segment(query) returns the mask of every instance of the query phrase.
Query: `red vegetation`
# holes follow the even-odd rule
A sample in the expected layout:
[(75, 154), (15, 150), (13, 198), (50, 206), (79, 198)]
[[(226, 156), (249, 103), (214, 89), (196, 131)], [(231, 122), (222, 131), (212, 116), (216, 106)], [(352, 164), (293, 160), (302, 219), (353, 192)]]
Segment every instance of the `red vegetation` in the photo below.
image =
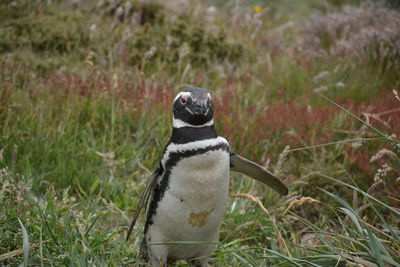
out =
[[(333, 130), (350, 130), (359, 131), (361, 126), (351, 117), (341, 129), (333, 129), (332, 122), (341, 111), (333, 105), (322, 107), (307, 105), (292, 101), (285, 102), (278, 99), (274, 104), (252, 106), (244, 101), (245, 89), (249, 81), (249, 76), (246, 72), (241, 78), (230, 77), (225, 87), (219, 89), (214, 95), (214, 99), (216, 107), (216, 115), (222, 135), (241, 144), (255, 143), (259, 140), (267, 140), (273, 138), (280, 138), (281, 144), (288, 145), (293, 147), (325, 143), (334, 141)], [(176, 92), (175, 88), (167, 82), (145, 79), (139, 71), (133, 71), (119, 76), (100, 73), (95, 70), (85, 75), (66, 72), (56, 72), (45, 77), (35, 78), (28, 69), (19, 69), (18, 74), (19, 79), (29, 84), (24, 88), (29, 88), (34, 96), (40, 95), (42, 88), (50, 88), (54, 95), (60, 92), (66, 96), (71, 94), (83, 97), (99, 97), (112, 94), (116, 100), (131, 109), (135, 118), (140, 117), (142, 112), (153, 109), (149, 106), (158, 106), (167, 111), (166, 116), (171, 112), (171, 103)], [(366, 103), (359, 103), (348, 101), (342, 105), (377, 128), (384, 132), (400, 136), (400, 130), (398, 126), (400, 119), (400, 104), (390, 91), (386, 91), (380, 96)], [(370, 161), (371, 151), (362, 152), (362, 150), (346, 146), (345, 157), (358, 165), (368, 173), (372, 173)], [(0, 95), (3, 101), (7, 99), (8, 91), (15, 87), (13, 80), (7, 80), (8, 74), (12, 73), (12, 69), (0, 69), (2, 83), (6, 85)], [(264, 97), (266, 92), (260, 92), (260, 96)], [(263, 99), (254, 99), (259, 103)], [(363, 137), (368, 131), (362, 131)]]
[[(400, 135), (400, 127), (398, 126), (400, 121), (400, 102), (395, 98), (391, 92), (387, 92), (381, 94), (378, 98), (374, 99), (368, 103), (361, 103), (354, 108), (354, 111), (357, 115), (382, 132), (389, 135), (394, 134), (398, 139)], [(345, 153), (346, 159), (358, 166), (369, 175), (373, 177), (375, 164), (370, 162), (371, 157), (381, 149), (385, 148), (392, 149), (388, 144), (383, 143), (373, 151), (364, 149), (352, 149), (350, 145), (346, 145), (346, 149)], [(378, 160), (378, 166), (382, 166), (383, 162)]]
[(400, 137), (400, 129), (399, 125), (400, 119), (400, 102), (395, 98), (393, 94), (389, 91), (390, 92), (384, 92), (377, 98), (368, 103), (362, 103), (357, 106), (357, 113), (359, 116), (363, 115), (363, 119), (367, 120), (370, 124), (376, 127), (382, 131), (389, 134), (394, 134), (398, 137)]

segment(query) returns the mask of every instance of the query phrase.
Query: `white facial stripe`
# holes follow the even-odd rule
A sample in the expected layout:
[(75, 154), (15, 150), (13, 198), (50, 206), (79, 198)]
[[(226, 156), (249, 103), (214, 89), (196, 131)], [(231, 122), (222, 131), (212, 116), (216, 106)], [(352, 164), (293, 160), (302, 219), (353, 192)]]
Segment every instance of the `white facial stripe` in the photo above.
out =
[(188, 127), (199, 128), (208, 126), (212, 126), (213, 124), (213, 119), (212, 119), (204, 124), (200, 125), (193, 125), (183, 121), (179, 119), (177, 119), (173, 117), (173, 127), (175, 128)]
[(182, 96), (189, 97), (191, 96), (191, 93), (189, 92), (181, 92), (177, 94), (174, 100), (174, 102)]
[(170, 153), (182, 152), (187, 151), (195, 150), (217, 145), (225, 143), (225, 144), (229, 146), (228, 142), (225, 138), (221, 137), (216, 138), (197, 141), (181, 144), (170, 143), (167, 148), (163, 157), (162, 160), (163, 165), (165, 165), (165, 162), (168, 160)]
[(185, 108), (190, 114), (194, 115), (194, 114), (186, 105)]
[(207, 95), (210, 100), (212, 99), (211, 96), (211, 94), (209, 92)]

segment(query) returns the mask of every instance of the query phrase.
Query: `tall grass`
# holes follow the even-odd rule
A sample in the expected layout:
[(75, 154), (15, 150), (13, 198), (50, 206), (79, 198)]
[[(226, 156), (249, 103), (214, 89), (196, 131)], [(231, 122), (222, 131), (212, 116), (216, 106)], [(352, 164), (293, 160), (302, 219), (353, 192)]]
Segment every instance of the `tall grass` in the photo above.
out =
[[(252, 195), (258, 205), (246, 199), (232, 198), (222, 226), (218, 248), (210, 262), (216, 266), (350, 266), (360, 264), (366, 266), (399, 266), (399, 164), (398, 127), (400, 103), (391, 93), (399, 87), (396, 27), (400, 17), (399, 12), (382, 4), (345, 1), (285, 1), (266, 3), (237, 1), (199, 2), (107, 1), (97, 4), (89, 2), (16, 0), (0, 2), (0, 94), (0, 260), (2, 265), (109, 266), (139, 264), (138, 251), (142, 233), (143, 216), (129, 243), (124, 241), (129, 222), (147, 178), (156, 165), (171, 132), (171, 101), (178, 90), (188, 84), (207, 88), (212, 92), (216, 107), (215, 121), (218, 133), (228, 139), (234, 151), (262, 164), (280, 177), (290, 186), (291, 194), (282, 199), (260, 184), (232, 173), (231, 192)], [(321, 92), (331, 100), (331, 104), (313, 92)], [(344, 41), (353, 45), (341, 50)]]

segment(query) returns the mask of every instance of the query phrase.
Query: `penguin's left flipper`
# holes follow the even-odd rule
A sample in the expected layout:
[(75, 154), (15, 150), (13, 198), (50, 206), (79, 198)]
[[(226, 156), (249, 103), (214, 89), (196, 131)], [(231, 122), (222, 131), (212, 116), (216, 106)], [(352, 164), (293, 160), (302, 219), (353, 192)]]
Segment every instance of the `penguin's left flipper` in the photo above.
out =
[(154, 189), (160, 171), (157, 169), (149, 178), (145, 188), (141, 196), (138, 207), (137, 208), (133, 217), (129, 230), (127, 234), (126, 241), (128, 241), (134, 226), (136, 222), (143, 207), (146, 205), (151, 194)]
[(231, 171), (239, 172), (255, 179), (267, 185), (282, 195), (287, 195), (289, 191), (285, 184), (274, 175), (259, 165), (238, 155), (234, 153), (231, 153), (230, 158)]

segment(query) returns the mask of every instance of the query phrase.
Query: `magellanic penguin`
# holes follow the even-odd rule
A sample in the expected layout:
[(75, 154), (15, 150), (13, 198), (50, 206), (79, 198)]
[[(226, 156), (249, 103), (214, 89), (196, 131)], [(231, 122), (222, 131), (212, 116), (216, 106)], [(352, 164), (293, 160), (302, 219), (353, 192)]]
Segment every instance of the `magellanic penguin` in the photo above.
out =
[(141, 210), (147, 203), (147, 218), (144, 229), (144, 237), (141, 247), (141, 255), (155, 267), (163, 266), (180, 259), (186, 260), (193, 266), (207, 266), (208, 257), (215, 249), (218, 238), (220, 225), (226, 210), (229, 190), (230, 171), (240, 172), (253, 178), (269, 186), (280, 194), (284, 195), (288, 194), (288, 189), (278, 178), (255, 163), (233, 153), (230, 149), (229, 144), (225, 138), (218, 136), (214, 128), (213, 119), (214, 108), (210, 93), (200, 88), (189, 88), (176, 95), (173, 105), (173, 128), (172, 135), (162, 155), (157, 168), (149, 180), (140, 201), (127, 236), (127, 241)]

